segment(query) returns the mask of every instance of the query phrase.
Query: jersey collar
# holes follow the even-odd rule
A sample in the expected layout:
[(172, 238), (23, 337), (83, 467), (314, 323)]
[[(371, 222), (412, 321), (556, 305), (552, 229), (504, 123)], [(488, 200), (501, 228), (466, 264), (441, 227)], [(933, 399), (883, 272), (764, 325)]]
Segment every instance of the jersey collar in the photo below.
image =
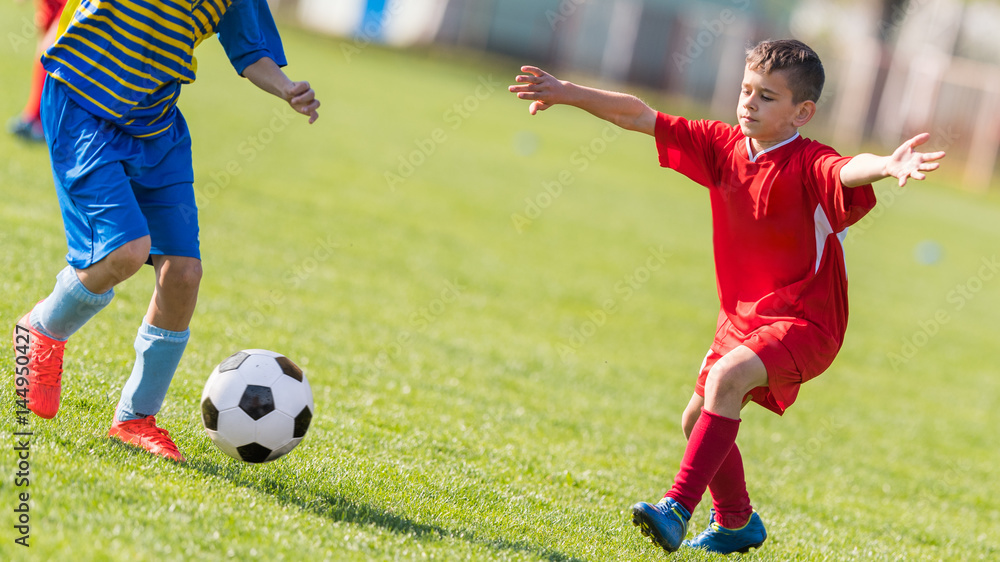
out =
[(753, 153), (750, 137), (745, 137), (748, 158), (750, 162), (755, 163), (760, 156), (764, 154), (779, 148), (788, 144), (800, 137), (799, 132), (796, 132), (793, 136), (784, 141), (763, 150), (762, 150), (755, 155)]

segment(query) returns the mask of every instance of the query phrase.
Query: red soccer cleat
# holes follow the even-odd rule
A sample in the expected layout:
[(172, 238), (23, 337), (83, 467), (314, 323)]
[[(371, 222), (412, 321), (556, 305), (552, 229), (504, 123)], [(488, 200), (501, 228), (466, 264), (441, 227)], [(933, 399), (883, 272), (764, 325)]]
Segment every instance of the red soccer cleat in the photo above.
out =
[(18, 398), (25, 401), (28, 409), (43, 418), (50, 419), (56, 415), (60, 405), (61, 383), (64, 350), (66, 342), (53, 339), (41, 333), (30, 325), (30, 311), (16, 323), (13, 333), (13, 344), (15, 355), (15, 382)]
[(169, 432), (156, 426), (154, 416), (148, 416), (144, 418), (122, 422), (114, 421), (107, 435), (119, 439), (127, 444), (141, 448), (153, 454), (158, 455), (177, 462), (185, 462), (185, 459), (169, 436)]

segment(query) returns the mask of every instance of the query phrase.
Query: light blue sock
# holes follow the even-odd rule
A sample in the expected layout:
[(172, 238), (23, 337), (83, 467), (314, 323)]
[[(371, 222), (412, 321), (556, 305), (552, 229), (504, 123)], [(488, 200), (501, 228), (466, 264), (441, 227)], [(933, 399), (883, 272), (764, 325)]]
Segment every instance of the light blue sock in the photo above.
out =
[(114, 289), (102, 294), (92, 293), (81, 283), (74, 268), (68, 266), (56, 275), (56, 284), (51, 294), (32, 309), (30, 320), (32, 326), (46, 336), (61, 341), (65, 341), (88, 321), (110, 303), (114, 296)]
[(157, 414), (161, 407), (190, 335), (190, 330), (176, 332), (158, 328), (143, 321), (135, 340), (136, 360), (132, 372), (124, 387), (115, 415), (115, 421), (127, 421)]

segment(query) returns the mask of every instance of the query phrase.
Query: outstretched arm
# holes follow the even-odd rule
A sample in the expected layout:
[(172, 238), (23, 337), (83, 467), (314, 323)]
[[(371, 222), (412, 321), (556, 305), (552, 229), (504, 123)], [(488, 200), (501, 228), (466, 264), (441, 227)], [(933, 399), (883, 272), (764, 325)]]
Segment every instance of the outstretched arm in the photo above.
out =
[(242, 74), (259, 88), (285, 100), (297, 112), (310, 117), (309, 124), (315, 123), (319, 116), (317, 110), (320, 104), (308, 82), (303, 81), (297, 82), (290, 80), (280, 67), (270, 58), (264, 57), (246, 67)]
[(934, 161), (945, 157), (945, 151), (925, 153), (915, 151), (914, 148), (924, 143), (931, 137), (928, 133), (922, 133), (906, 141), (889, 156), (879, 156), (865, 153), (857, 155), (841, 168), (840, 177), (842, 184), (847, 187), (855, 187), (868, 184), (889, 177), (896, 177), (899, 181), (899, 186), (904, 186), (910, 177), (917, 180), (923, 180), (926, 176), (925, 172), (933, 171), (939, 167), (940, 163)]
[(516, 76), (516, 85), (509, 86), (509, 91), (517, 94), (519, 99), (532, 100), (528, 111), (533, 115), (554, 105), (561, 104), (575, 106), (625, 129), (642, 132), (651, 135), (655, 133), (656, 112), (635, 96), (577, 85), (567, 81), (562, 81), (536, 67), (530, 66), (522, 66), (520, 71), (528, 73)]

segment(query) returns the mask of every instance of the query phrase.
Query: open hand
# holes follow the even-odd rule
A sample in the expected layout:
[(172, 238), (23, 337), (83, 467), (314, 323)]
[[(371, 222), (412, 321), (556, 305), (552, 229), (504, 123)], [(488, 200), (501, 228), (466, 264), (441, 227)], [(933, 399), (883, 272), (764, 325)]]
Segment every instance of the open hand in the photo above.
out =
[(923, 180), (927, 176), (923, 172), (933, 171), (939, 167), (941, 163), (933, 162), (946, 156), (944, 151), (925, 153), (915, 151), (914, 148), (926, 142), (930, 137), (929, 133), (921, 133), (905, 142), (894, 151), (885, 164), (885, 175), (898, 178), (900, 187), (904, 186), (910, 177), (917, 180)]
[(534, 115), (539, 111), (543, 111), (556, 104), (565, 102), (566, 84), (545, 71), (533, 66), (522, 66), (521, 71), (529, 74), (517, 75), (515, 79), (520, 84), (509, 86), (509, 91), (517, 94), (518, 99), (533, 100), (529, 107), (529, 114)]

